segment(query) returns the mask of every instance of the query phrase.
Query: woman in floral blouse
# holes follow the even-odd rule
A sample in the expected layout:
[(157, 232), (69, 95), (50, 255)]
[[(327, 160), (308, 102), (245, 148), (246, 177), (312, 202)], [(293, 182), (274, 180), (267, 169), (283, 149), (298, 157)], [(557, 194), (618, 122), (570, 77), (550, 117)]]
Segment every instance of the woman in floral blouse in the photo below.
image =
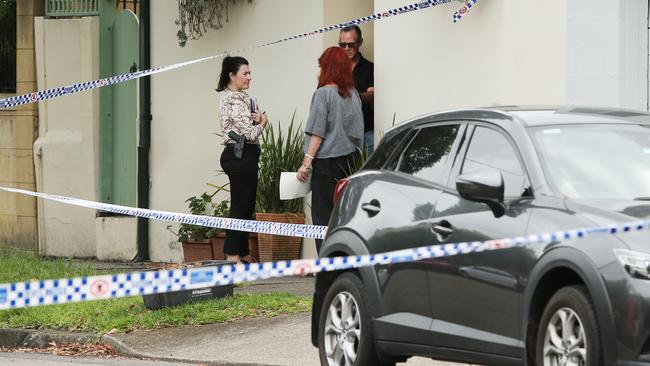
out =
[[(230, 183), (230, 218), (251, 219), (254, 212), (258, 179), (258, 165), (260, 153), (259, 137), (269, 121), (265, 114), (260, 114), (259, 107), (252, 111), (251, 98), (246, 92), (252, 79), (248, 61), (241, 57), (229, 57), (223, 60), (217, 91), (223, 92), (220, 104), (220, 118), (225, 147), (220, 159), (221, 167), (228, 176)], [(227, 230), (224, 248), (224, 253), (228, 261), (234, 261), (240, 263), (250, 261), (248, 245), (248, 232)], [(242, 156), (236, 157), (234, 146), (238, 139), (245, 139), (244, 147)]]

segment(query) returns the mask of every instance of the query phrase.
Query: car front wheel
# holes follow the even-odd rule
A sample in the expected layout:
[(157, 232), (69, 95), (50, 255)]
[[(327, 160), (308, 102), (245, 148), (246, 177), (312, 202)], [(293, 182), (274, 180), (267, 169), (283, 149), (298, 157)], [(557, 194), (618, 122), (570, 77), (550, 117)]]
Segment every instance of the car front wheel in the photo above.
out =
[(537, 366), (602, 366), (602, 356), (600, 334), (594, 309), (585, 286), (570, 286), (561, 289), (552, 296), (545, 308), (537, 335), (536, 360)]
[(344, 273), (335, 280), (326, 294), (319, 319), (319, 353), (321, 365), (336, 366), (395, 365), (395, 362), (387, 362), (378, 358), (374, 345), (372, 333), (368, 302), (364, 286), (359, 277), (352, 273)]

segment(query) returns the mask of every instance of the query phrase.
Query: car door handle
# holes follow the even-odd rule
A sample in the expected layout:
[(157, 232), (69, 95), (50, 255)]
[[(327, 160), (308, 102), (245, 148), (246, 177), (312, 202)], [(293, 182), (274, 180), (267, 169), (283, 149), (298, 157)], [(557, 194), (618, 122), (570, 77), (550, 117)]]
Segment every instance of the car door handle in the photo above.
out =
[(451, 225), (448, 221), (444, 220), (433, 224), (431, 228), (433, 232), (440, 235), (444, 237), (448, 237), (449, 236), (453, 233), (453, 229)]
[(378, 214), (381, 210), (381, 206), (378, 200), (374, 199), (369, 202), (365, 203), (362, 204), (361, 208), (365, 211), (367, 212), (369, 217), (372, 217)]

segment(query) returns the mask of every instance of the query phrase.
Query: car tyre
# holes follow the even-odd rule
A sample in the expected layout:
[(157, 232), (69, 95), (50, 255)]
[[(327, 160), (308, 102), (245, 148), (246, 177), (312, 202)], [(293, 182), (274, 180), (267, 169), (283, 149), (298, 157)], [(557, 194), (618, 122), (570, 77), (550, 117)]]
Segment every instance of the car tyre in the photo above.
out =
[(324, 299), (319, 318), (319, 331), (318, 342), (321, 365), (334, 366), (344, 365), (349, 366), (360, 366), (371, 365), (394, 366), (394, 362), (379, 357), (376, 351), (373, 337), (369, 303), (364, 284), (355, 273), (345, 273), (337, 277), (329, 289)]
[(569, 286), (561, 289), (554, 294), (545, 307), (537, 334), (536, 349), (536, 366), (544, 366), (575, 365), (603, 366), (602, 350), (600, 333), (594, 308), (587, 290), (584, 286)]

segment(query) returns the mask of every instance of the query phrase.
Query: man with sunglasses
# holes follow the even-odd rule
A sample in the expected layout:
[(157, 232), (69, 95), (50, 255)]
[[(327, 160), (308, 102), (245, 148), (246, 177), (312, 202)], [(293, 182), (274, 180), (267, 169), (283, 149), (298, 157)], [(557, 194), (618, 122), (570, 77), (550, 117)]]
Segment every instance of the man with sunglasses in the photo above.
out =
[(364, 118), (364, 141), (369, 153), (372, 153), (374, 149), (374, 64), (363, 57), (359, 50), (363, 42), (362, 33), (359, 27), (355, 25), (354, 26), (344, 27), (340, 32), (339, 43), (339, 47), (343, 48), (353, 64), (353, 78), (355, 83), (355, 87), (359, 93), (362, 103), (362, 110)]

